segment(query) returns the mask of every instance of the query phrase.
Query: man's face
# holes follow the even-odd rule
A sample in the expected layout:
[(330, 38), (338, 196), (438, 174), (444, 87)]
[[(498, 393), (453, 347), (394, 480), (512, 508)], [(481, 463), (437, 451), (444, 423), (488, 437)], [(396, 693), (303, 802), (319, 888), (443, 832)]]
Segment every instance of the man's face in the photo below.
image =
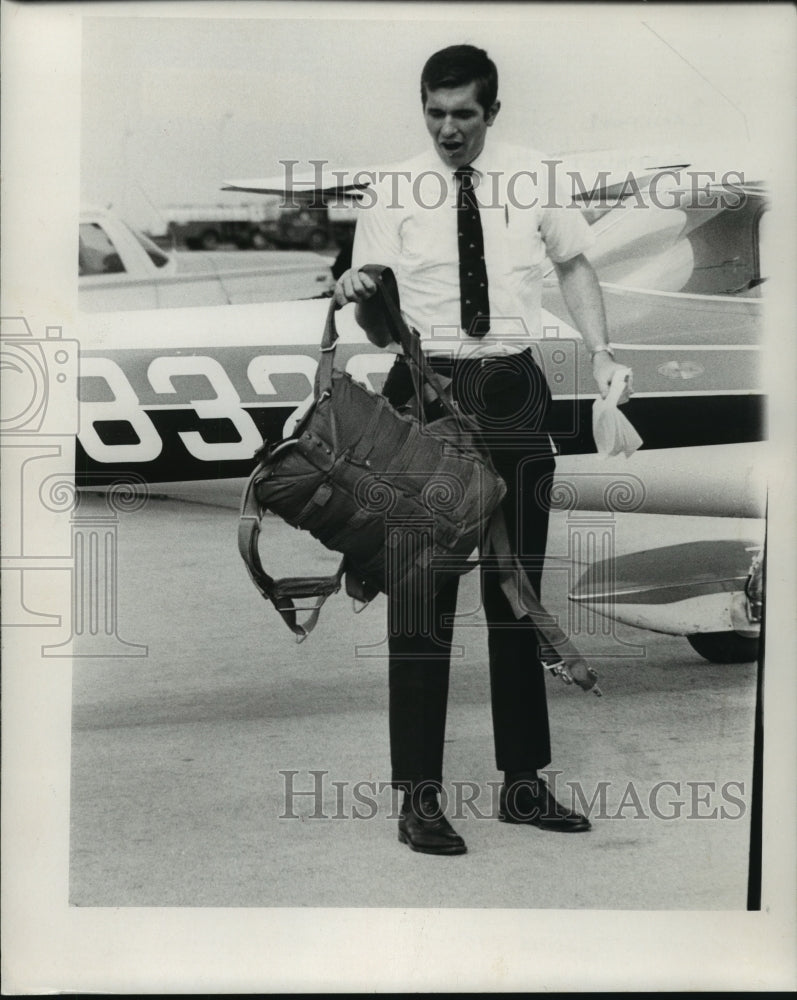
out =
[(487, 128), (493, 124), (501, 103), (497, 102), (486, 112), (476, 98), (477, 84), (473, 81), (468, 84), (457, 88), (443, 88), (427, 91), (424, 115), (427, 129), (433, 140), (436, 149), (444, 163), (453, 169), (469, 164), (481, 151), (484, 145)]

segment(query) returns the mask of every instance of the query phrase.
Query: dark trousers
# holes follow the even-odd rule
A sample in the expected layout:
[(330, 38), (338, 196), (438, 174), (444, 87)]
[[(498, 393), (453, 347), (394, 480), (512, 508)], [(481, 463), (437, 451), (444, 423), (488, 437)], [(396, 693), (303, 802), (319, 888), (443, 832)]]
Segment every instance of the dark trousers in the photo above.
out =
[[(475, 417), (482, 428), (494, 465), (508, 486), (503, 506), (510, 541), (539, 596), (549, 517), (550, 486), (555, 464), (545, 424), (552, 398), (546, 381), (529, 350), (501, 359), (428, 362), (438, 373), (453, 378), (452, 391), (459, 408)], [(432, 621), (432, 630), (416, 628), (393, 599), (388, 602), (389, 642), (389, 718), (393, 786), (408, 789), (423, 783), (441, 784), (450, 662), (450, 650), (459, 581), (455, 577), (430, 598), (430, 616), (414, 616)], [(492, 713), (497, 768), (504, 771), (532, 771), (550, 764), (550, 741), (544, 670), (538, 656), (538, 633), (528, 621), (517, 621), (493, 571), (481, 568), (482, 600), (487, 621)], [(409, 366), (400, 359), (390, 371), (383, 392), (395, 407), (404, 404), (413, 392)]]

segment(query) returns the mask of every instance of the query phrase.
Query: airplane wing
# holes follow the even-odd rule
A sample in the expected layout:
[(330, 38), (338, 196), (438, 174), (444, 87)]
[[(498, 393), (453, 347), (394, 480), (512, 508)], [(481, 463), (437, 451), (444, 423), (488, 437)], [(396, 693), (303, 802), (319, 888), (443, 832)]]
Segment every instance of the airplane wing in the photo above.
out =
[[(286, 160), (282, 162), (282, 171), (263, 177), (223, 181), (222, 190), (275, 195), (299, 194), (333, 196), (356, 193), (373, 184), (380, 174), (386, 174), (402, 168), (403, 164), (382, 164), (377, 167), (333, 167), (325, 161), (304, 161)], [(578, 173), (582, 187), (591, 195), (604, 194), (609, 196), (620, 191), (631, 176), (641, 189), (656, 174), (665, 170), (675, 170), (688, 166), (690, 159), (671, 151), (615, 150), (584, 152), (572, 152), (552, 154), (552, 159), (561, 162), (564, 170)]]
[(372, 184), (380, 172), (391, 168), (383, 166), (379, 168), (352, 167), (334, 168), (322, 160), (307, 162), (284, 160), (282, 172), (264, 177), (224, 181), (221, 190), (276, 195), (298, 194), (336, 196), (358, 192)]

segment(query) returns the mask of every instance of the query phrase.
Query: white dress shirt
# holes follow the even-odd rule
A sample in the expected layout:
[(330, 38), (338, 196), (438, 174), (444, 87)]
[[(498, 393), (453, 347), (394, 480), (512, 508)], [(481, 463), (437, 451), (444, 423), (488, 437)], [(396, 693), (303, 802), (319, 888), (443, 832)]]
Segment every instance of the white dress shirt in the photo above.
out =
[(491, 329), (483, 338), (472, 338), (461, 330), (456, 198), (457, 183), (453, 172), (432, 149), (378, 176), (375, 184), (365, 192), (358, 216), (352, 256), (353, 267), (376, 263), (391, 267), (398, 281), (402, 311), (408, 324), (419, 331), (425, 352), (466, 356), (485, 356), (517, 352), (542, 335), (540, 325), (542, 279), (552, 262), (564, 262), (592, 247), (594, 236), (572, 198), (562, 164), (537, 151), (500, 143), (488, 143), (472, 163), (483, 231), (489, 292)]

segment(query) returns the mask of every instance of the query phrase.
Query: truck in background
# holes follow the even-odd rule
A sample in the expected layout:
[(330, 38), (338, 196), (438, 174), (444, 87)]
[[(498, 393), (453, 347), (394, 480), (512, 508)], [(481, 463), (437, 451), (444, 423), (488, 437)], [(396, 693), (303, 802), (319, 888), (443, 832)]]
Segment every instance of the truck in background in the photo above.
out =
[(278, 208), (278, 215), (264, 224), (264, 231), (270, 243), (279, 248), (304, 248), (317, 251), (341, 247), (352, 241), (356, 217), (356, 207), (344, 205), (313, 204), (309, 198), (304, 203), (298, 198), (298, 203)]
[(224, 244), (233, 244), (239, 249), (266, 249), (270, 244), (265, 227), (275, 220), (279, 214), (276, 198), (262, 200), (255, 204), (237, 205), (199, 205), (167, 206), (159, 209), (165, 228), (159, 233), (150, 233), (160, 245), (184, 246), (192, 250), (214, 250)]
[(230, 243), (240, 249), (305, 249), (317, 251), (339, 248), (351, 243), (356, 219), (356, 208), (351, 204), (317, 204), (304, 195), (294, 195), (290, 203), (284, 205), (279, 198), (265, 198), (260, 203), (236, 206), (208, 205), (169, 206), (159, 209), (164, 225), (160, 232), (148, 234), (162, 247), (185, 247), (191, 250), (213, 250)]

